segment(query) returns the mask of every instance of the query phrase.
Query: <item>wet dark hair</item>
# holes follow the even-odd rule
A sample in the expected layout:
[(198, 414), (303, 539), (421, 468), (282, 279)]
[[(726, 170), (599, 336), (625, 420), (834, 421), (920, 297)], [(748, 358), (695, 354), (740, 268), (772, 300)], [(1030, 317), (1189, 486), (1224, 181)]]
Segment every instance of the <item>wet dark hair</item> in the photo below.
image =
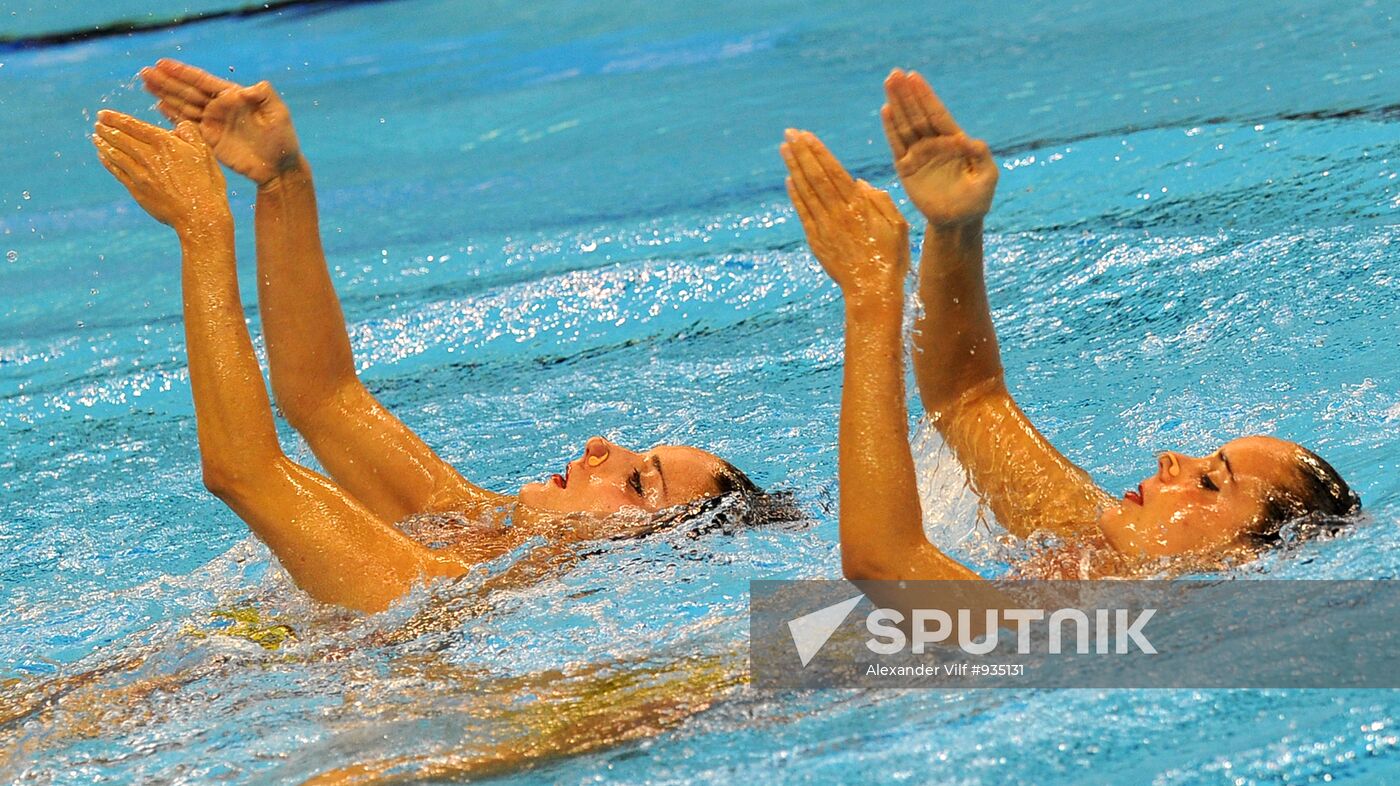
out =
[(809, 515), (798, 505), (795, 495), (789, 490), (763, 490), (745, 474), (727, 461), (721, 460), (721, 468), (716, 477), (721, 499), (729, 498), (735, 501), (733, 512), (746, 523), (755, 524), (789, 523), (809, 520)]
[(1298, 446), (1295, 450), (1295, 484), (1274, 489), (1265, 500), (1264, 511), (1249, 537), (1257, 546), (1270, 547), (1283, 543), (1286, 526), (1297, 523), (1296, 535), (1306, 537), (1324, 533), (1332, 534), (1350, 524), (1361, 507), (1361, 500), (1332, 466), (1311, 450)]
[(734, 493), (754, 495), (762, 495), (762, 489), (756, 484), (743, 472), (729, 462), (719, 459), (720, 467), (714, 478), (721, 497)]
[(694, 537), (717, 530), (731, 533), (743, 526), (805, 521), (808, 517), (797, 503), (795, 496), (789, 491), (765, 491), (730, 462), (719, 459), (719, 467), (714, 476), (718, 493), (661, 511), (655, 522), (663, 525), (694, 521), (695, 525), (687, 530), (687, 536)]

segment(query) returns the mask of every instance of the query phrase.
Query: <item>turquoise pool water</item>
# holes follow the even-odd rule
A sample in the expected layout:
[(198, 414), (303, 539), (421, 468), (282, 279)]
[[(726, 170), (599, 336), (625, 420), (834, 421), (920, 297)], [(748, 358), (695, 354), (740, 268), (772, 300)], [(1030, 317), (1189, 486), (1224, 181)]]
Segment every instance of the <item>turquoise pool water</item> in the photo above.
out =
[[(1204, 452), (1230, 437), (1263, 430), (1309, 443), (1345, 472), (1371, 511), (1357, 532), (1255, 565), (1246, 578), (1395, 578), (1400, 565), (1399, 156), (1394, 4), (1085, 2), (1054, 10), (1035, 4), (849, 8), (833, 3), (530, 3), (408, 0), (226, 20), (56, 47), (0, 50), (0, 412), (1, 678), (7, 680), (0, 775), (19, 783), (292, 782), (352, 761), (485, 746), (578, 707), (593, 669), (643, 685), (681, 684), (694, 662), (743, 668), (747, 580), (836, 575), (835, 442), (840, 373), (840, 303), (808, 254), (783, 192), (776, 146), (787, 125), (816, 130), (858, 175), (895, 188), (877, 117), (880, 79), (894, 64), (922, 69), (971, 131), (988, 139), (1004, 167), (989, 234), (989, 282), (1010, 383), (1035, 422), (1110, 489), (1137, 483), (1160, 447)], [(499, 593), (447, 631), (393, 639), (408, 617), (443, 600), (421, 596), (373, 621), (326, 612), (297, 595), (241, 523), (201, 488), (184, 355), (175, 238), (143, 214), (95, 162), (84, 138), (99, 107), (154, 114), (132, 75), (160, 56), (178, 56), (238, 80), (271, 79), (291, 105), (317, 176), (326, 242), (365, 379), (380, 397), (470, 477), (507, 490), (556, 468), (596, 432), (633, 445), (689, 441), (727, 456), (765, 485), (794, 490), (813, 523), (725, 533), (674, 532), (605, 546), (531, 588)], [(762, 694), (705, 688), (677, 726), (647, 739), (546, 763), (503, 780), (658, 782), (1222, 783), (1388, 783), (1400, 779), (1400, 699), (1389, 693), (1277, 691), (1130, 691)], [(931, 535), (992, 573), (1002, 568), (930, 444), (923, 441)], [(232, 624), (210, 612), (249, 607), (296, 635), (275, 651), (216, 633)], [(249, 188), (234, 184), (245, 298), (255, 328)], [(311, 459), (288, 429), (287, 451)]]

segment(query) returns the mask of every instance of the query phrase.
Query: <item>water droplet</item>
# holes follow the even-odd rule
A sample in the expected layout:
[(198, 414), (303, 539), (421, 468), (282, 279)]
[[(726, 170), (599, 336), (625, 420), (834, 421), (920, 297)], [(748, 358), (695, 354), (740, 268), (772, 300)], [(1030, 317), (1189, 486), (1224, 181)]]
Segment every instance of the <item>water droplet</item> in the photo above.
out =
[(22, 192), (22, 198), (25, 200), (31, 200), (31, 195), (29, 191), (26, 190)]
[(8, 250), (6, 256), (6, 257), (9, 262), (15, 262), (18, 260), (19, 256), (18, 252), (14, 250)]

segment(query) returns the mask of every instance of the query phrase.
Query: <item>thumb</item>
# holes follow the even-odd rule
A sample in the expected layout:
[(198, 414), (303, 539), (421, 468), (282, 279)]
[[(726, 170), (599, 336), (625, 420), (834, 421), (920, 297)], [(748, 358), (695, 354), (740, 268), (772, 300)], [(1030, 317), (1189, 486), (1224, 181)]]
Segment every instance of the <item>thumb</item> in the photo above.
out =
[(249, 94), (260, 103), (264, 103), (276, 94), (269, 81), (264, 80), (252, 85), (249, 89)]

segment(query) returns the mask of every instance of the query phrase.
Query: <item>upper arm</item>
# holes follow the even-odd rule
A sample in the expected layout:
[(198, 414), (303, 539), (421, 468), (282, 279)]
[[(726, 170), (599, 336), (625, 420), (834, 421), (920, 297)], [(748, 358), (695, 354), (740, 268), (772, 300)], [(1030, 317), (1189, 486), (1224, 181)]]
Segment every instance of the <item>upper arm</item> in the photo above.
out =
[(241, 480), (216, 492), (267, 546), (301, 589), (320, 601), (368, 612), (383, 610), (420, 580), (463, 575), (467, 569), (467, 563), (416, 543), (327, 478), (282, 456), (241, 474)]
[(510, 498), (485, 490), (468, 481), (386, 408), (356, 378), (350, 378), (297, 426), (333, 480), (381, 517), (394, 522), (411, 513), (491, 507), (506, 503)]
[(1026, 417), (999, 378), (982, 383), (938, 415), (934, 423), (967, 472), (971, 486), (1006, 529), (1021, 538), (1039, 530), (1073, 535), (1095, 527), (1099, 512), (1110, 499), (1091, 477), (1057, 450)]
[(946, 554), (925, 539), (906, 548), (895, 550), (870, 550), (857, 557), (848, 557), (844, 543), (842, 564), (843, 574), (846, 579), (857, 582), (950, 581), (981, 581), (982, 577), (974, 571)]

